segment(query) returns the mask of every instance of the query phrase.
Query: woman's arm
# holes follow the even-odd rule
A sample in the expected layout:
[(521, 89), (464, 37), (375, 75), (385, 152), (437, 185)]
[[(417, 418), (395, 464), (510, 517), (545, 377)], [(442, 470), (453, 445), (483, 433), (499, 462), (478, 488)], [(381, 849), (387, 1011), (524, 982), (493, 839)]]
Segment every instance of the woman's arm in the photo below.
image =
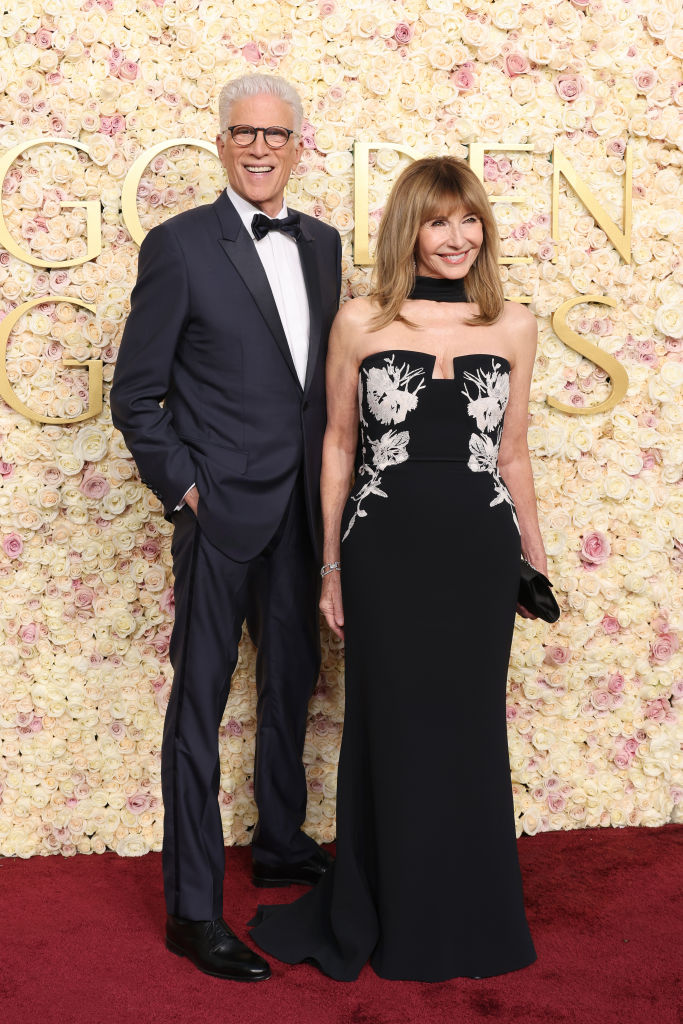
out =
[(510, 386), (510, 395), (505, 417), (498, 461), (500, 473), (516, 507), (521, 536), (522, 554), (529, 562), (543, 573), (547, 572), (546, 556), (538, 522), (537, 505), (527, 441), (529, 395), (537, 341), (537, 331), (535, 319), (526, 307), (511, 303), (508, 312), (510, 333), (514, 340), (514, 352)]
[[(323, 446), (321, 482), (321, 498), (324, 530), (323, 561), (327, 564), (340, 561), (340, 539), (342, 514), (351, 486), (357, 442), (359, 415), (358, 407), (359, 337), (363, 332), (363, 317), (359, 316), (359, 307), (366, 304), (361, 300), (353, 300), (343, 305), (336, 317), (330, 335), (326, 367), (327, 423)], [(344, 619), (342, 603), (340, 573), (334, 569), (323, 577), (320, 606), (331, 629), (342, 640)]]

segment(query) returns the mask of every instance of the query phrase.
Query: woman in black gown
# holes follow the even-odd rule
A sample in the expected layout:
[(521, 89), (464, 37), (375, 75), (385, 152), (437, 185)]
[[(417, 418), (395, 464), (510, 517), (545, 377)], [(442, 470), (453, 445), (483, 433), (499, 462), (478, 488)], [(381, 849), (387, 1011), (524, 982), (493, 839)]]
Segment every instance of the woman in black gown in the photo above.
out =
[(496, 226), (482, 185), (464, 162), (448, 157), (416, 161), (401, 174), (390, 196), (379, 232), (374, 296), (346, 303), (334, 323), (328, 358), (328, 418), (322, 480), (325, 545), (322, 608), (332, 629), (346, 641), (346, 712), (338, 779), (336, 864), (313, 889), (289, 906), (260, 908), (251, 935), (265, 951), (288, 963), (310, 961), (335, 979), (353, 980), (368, 960), (380, 977), (436, 982), (458, 976), (491, 976), (526, 966), (536, 959), (522, 904), (506, 734), (505, 691), (518, 588), (520, 554), (546, 572), (526, 439), (528, 397), (536, 343), (535, 320), (524, 306), (504, 302), (498, 269)]

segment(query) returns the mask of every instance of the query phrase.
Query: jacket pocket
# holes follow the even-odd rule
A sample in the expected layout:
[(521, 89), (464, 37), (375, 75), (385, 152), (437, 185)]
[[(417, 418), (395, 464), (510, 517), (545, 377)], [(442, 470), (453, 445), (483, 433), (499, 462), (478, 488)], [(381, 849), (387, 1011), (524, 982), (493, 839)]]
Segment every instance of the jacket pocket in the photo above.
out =
[(188, 446), (194, 455), (202, 456), (207, 460), (230, 469), (242, 475), (246, 472), (248, 461), (248, 452), (236, 448), (229, 443), (220, 441), (213, 438), (179, 435), (182, 442)]

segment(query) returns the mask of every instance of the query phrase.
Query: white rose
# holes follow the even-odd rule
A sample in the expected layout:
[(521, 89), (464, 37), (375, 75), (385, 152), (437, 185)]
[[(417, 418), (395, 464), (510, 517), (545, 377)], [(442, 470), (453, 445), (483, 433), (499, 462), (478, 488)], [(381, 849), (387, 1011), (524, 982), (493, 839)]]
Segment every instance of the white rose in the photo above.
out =
[(681, 338), (683, 335), (683, 309), (681, 306), (667, 305), (663, 305), (655, 312), (654, 321), (654, 325), (660, 332), (666, 336), (674, 338)]

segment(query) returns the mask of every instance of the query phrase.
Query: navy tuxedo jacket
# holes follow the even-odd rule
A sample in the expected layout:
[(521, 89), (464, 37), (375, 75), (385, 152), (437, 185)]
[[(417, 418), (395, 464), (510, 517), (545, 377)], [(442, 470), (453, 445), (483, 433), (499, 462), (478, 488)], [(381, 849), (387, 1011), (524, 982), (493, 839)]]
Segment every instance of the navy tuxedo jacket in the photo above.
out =
[(122, 432), (143, 480), (161, 500), (168, 519), (193, 481), (199, 490), (198, 520), (209, 541), (236, 561), (247, 561), (262, 551), (278, 528), (299, 470), (303, 470), (310, 531), (319, 555), (321, 534), (319, 481), (325, 421), (325, 362), (328, 334), (340, 300), (341, 246), (336, 230), (302, 213), (299, 249), (310, 308), (310, 341), (305, 387), (301, 387), (269, 284), (254, 244), (225, 192), (214, 203), (177, 215), (149, 232), (140, 249), (138, 275), (120, 348), (111, 395), (112, 421)]

